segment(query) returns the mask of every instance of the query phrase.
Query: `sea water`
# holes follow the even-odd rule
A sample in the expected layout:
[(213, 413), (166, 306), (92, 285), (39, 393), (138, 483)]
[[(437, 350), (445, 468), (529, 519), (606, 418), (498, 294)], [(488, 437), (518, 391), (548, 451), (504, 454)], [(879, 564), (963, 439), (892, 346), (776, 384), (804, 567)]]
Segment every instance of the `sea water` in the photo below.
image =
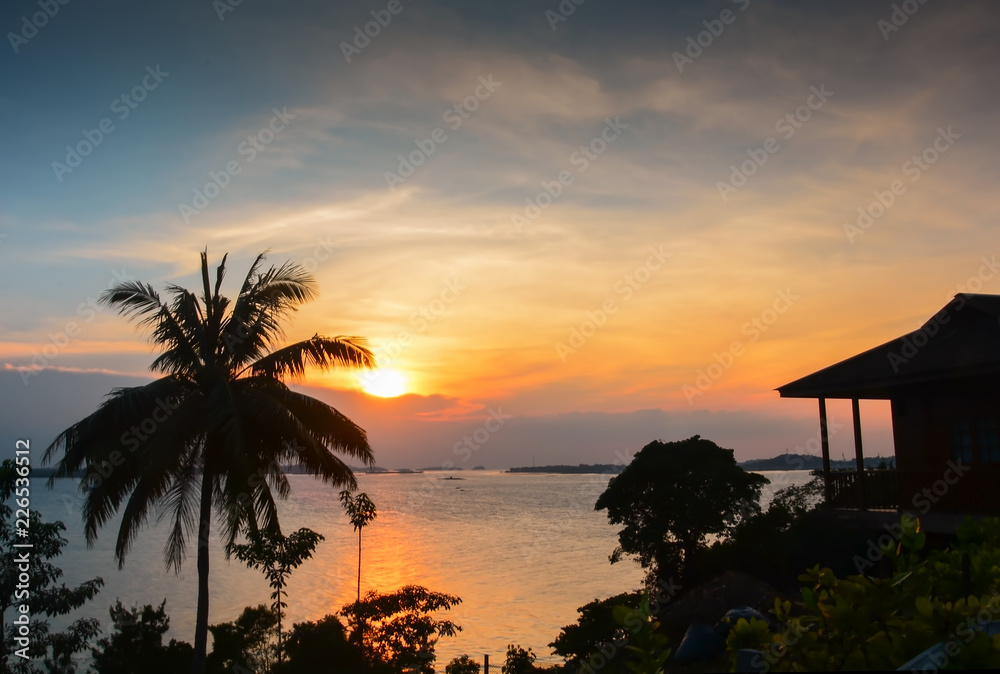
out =
[[(508, 643), (532, 648), (542, 662), (558, 662), (548, 647), (563, 626), (576, 622), (579, 605), (639, 588), (645, 572), (628, 558), (612, 566), (607, 559), (617, 544), (617, 529), (608, 524), (606, 513), (593, 510), (595, 501), (607, 485), (610, 475), (511, 474), (494, 471), (459, 471), (450, 475), (434, 472), (407, 474), (358, 475), (359, 486), (376, 504), (379, 516), (362, 531), (361, 594), (374, 590), (387, 593), (410, 583), (460, 597), (463, 602), (443, 615), (463, 627), (458, 636), (441, 640), (437, 647), (439, 672), (451, 658), (464, 653), (481, 662), (482, 654), (490, 654), (492, 663), (502, 663)], [(97, 617), (110, 630), (108, 608), (118, 597), (127, 605), (158, 604), (165, 599), (170, 622), (169, 637), (193, 643), (197, 594), (194, 535), (188, 538), (188, 556), (178, 576), (164, 568), (163, 549), (169, 522), (156, 523), (155, 513), (137, 538), (121, 571), (113, 558), (119, 516), (105, 524), (93, 549), (86, 548), (80, 516), (83, 497), (75, 480), (59, 479), (52, 490), (43, 488), (44, 480), (32, 480), (32, 505), (47, 520), (63, 520), (68, 544), (55, 563), (65, 571), (64, 580), (69, 586), (100, 575), (106, 583), (98, 595), (70, 617)], [(337, 490), (307, 475), (290, 475), (291, 497), (279, 505), (284, 534), (305, 526), (325, 536), (311, 558), (290, 576), (285, 624), (321, 618), (357, 598), (358, 538), (339, 503)], [(217, 529), (213, 534), (210, 568), (210, 623), (233, 621), (246, 605), (269, 604), (270, 590), (262, 575), (234, 559), (226, 562)], [(763, 472), (772, 481), (761, 497), (765, 505), (777, 489), (809, 481), (809, 471)], [(59, 620), (52, 627), (63, 627), (67, 621)]]

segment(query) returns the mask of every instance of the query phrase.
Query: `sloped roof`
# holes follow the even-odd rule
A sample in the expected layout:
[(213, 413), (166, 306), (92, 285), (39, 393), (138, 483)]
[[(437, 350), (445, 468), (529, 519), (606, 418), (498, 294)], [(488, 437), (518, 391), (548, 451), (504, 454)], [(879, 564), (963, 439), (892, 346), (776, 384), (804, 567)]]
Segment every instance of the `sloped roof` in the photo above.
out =
[(960, 381), (991, 374), (1000, 374), (1000, 295), (962, 293), (957, 295), (919, 329), (787, 384), (777, 389), (782, 397), (803, 398), (849, 398), (884, 399), (892, 397), (893, 392), (914, 385)]

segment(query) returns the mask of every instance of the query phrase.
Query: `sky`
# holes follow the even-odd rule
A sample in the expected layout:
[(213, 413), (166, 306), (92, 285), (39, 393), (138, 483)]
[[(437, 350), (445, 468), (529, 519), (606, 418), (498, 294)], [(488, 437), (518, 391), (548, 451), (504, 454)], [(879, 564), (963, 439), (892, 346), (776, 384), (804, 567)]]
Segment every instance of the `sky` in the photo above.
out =
[[(995, 130), (1000, 62), (1000, 8), (990, 2), (628, 2), (520, 0), (498, 3), (421, 0), (328, 3), (207, 0), (149, 3), (16, 0), (0, 9), (0, 313), (0, 442), (26, 437), (43, 449), (59, 431), (92, 411), (110, 389), (147, 382), (155, 350), (130, 323), (95, 301), (101, 291), (125, 278), (195, 287), (201, 250), (215, 263), (228, 253), (230, 296), (259, 251), (276, 265), (290, 259), (314, 273), (320, 294), (285, 326), (288, 343), (318, 334), (365, 336), (378, 357), (382, 373), (311, 372), (295, 385), (335, 406), (367, 429), (379, 465), (473, 467), (622, 462), (648, 442), (702, 435), (748, 459), (794, 451), (817, 454), (816, 401), (780, 399), (774, 388), (919, 327), (957, 292), (999, 293), (996, 228), (999, 137)], [(892, 453), (887, 402), (861, 403), (866, 454)], [(832, 401), (833, 457), (853, 454), (849, 401)]]

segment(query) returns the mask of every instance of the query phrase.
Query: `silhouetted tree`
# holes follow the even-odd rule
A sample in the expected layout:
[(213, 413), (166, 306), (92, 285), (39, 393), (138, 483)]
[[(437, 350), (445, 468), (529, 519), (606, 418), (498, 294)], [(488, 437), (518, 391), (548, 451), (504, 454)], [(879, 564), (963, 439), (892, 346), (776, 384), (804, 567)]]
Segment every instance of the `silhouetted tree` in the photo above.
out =
[(151, 605), (145, 605), (140, 609), (136, 607), (125, 608), (119, 599), (109, 610), (114, 630), (110, 636), (100, 639), (92, 652), (95, 670), (100, 674), (171, 674), (187, 670), (190, 666), (193, 650), (190, 644), (172, 639), (167, 646), (163, 645), (162, 638), (169, 628), (169, 618), (165, 612), (165, 600), (156, 609)]
[(508, 645), (505, 661), (501, 668), (502, 674), (531, 674), (539, 670), (533, 664), (537, 658), (530, 648), (525, 649), (518, 645)]
[(207, 659), (207, 673), (212, 674), (230, 674), (234, 672), (245, 671), (265, 674), (271, 671), (272, 657), (277, 652), (277, 644), (274, 638), (274, 630), (277, 623), (277, 616), (274, 610), (262, 604), (255, 607), (248, 606), (234, 622), (222, 623), (208, 627), (213, 638), (213, 648)]
[(628, 654), (625, 650), (616, 646), (614, 652), (609, 655), (601, 652), (602, 647), (607, 649), (608, 644), (617, 644), (628, 640), (630, 632), (614, 619), (613, 611), (616, 606), (624, 606), (638, 610), (642, 597), (640, 591), (629, 593), (624, 593), (601, 600), (595, 600), (578, 608), (579, 617), (577, 622), (563, 627), (557, 637), (549, 646), (554, 653), (565, 658), (568, 667), (573, 671), (585, 671), (582, 667), (596, 656), (604, 663), (604, 671), (608, 674), (627, 674), (629, 670), (625, 666)]
[(357, 600), (360, 601), (361, 558), (362, 552), (362, 529), (377, 517), (376, 505), (370, 500), (366, 493), (362, 492), (353, 497), (350, 491), (345, 490), (340, 492), (340, 500), (354, 528), (358, 533), (359, 538), (358, 557)]
[(281, 630), (283, 610), (287, 605), (281, 598), (288, 577), (298, 566), (311, 557), (315, 547), (325, 538), (320, 534), (307, 528), (301, 528), (287, 537), (276, 531), (270, 530), (251, 530), (248, 534), (249, 542), (245, 544), (235, 544), (231, 546), (232, 554), (252, 568), (262, 570), (273, 591), (271, 595), (273, 602), (272, 607), (277, 619), (277, 659), (280, 668), (282, 657), (282, 641)]
[[(37, 511), (30, 509), (29, 469), (26, 463), (8, 459), (0, 463), (0, 637), (0, 667), (1, 671), (34, 672), (39, 664), (51, 671), (74, 672), (72, 655), (87, 648), (89, 640), (100, 632), (97, 619), (77, 619), (64, 632), (50, 633), (47, 618), (66, 615), (95, 596), (104, 582), (99, 576), (72, 588), (58, 582), (64, 572), (50, 561), (59, 556), (67, 542), (60, 534), (66, 529), (62, 521), (44, 522)], [(27, 628), (30, 645), (14, 641), (22, 626)], [(19, 526), (15, 511), (11, 504), (29, 511), (27, 518)], [(19, 568), (24, 557), (29, 558), (27, 572)], [(30, 549), (13, 547), (24, 543), (32, 544)], [(19, 650), (34, 662), (14, 654)], [(21, 573), (28, 573), (27, 583), (22, 582)], [(17, 529), (28, 531), (26, 536), (17, 535)], [(22, 604), (28, 608), (28, 612), (20, 611)], [(16, 621), (25, 621), (27, 625), (19, 625)]]
[(97, 411), (63, 431), (44, 453), (43, 461), (50, 461), (65, 448), (52, 479), (86, 468), (89, 490), (82, 510), (88, 546), (95, 542), (98, 530), (121, 508), (122, 516), (114, 554), (121, 567), (150, 510), (160, 508), (172, 523), (164, 552), (167, 567), (179, 571), (186, 552), (186, 541), (197, 525), (198, 598), (192, 673), (204, 673), (207, 647), (209, 604), (209, 547), (213, 506), (221, 518), (226, 543), (230, 546), (243, 528), (279, 529), (276, 498), (286, 498), (290, 489), (282, 464), (297, 463), (337, 488), (357, 488), (352, 470), (331, 451), (336, 450), (371, 466), (373, 459), (365, 432), (340, 412), (321, 401), (291, 390), (282, 380), (305, 373), (307, 367), (373, 367), (375, 358), (358, 337), (314, 337), (274, 350), (281, 338), (281, 322), (299, 305), (315, 297), (315, 280), (303, 267), (290, 263), (262, 271), (263, 253), (255, 259), (234, 302), (219, 293), (225, 272), (225, 256), (211, 282), (207, 253), (201, 253), (202, 297), (176, 285), (167, 286), (171, 299), (165, 303), (151, 285), (135, 281), (123, 282), (103, 293), (99, 300), (150, 330), (152, 341), (163, 350), (150, 369), (164, 376), (144, 386), (115, 389)]
[(480, 674), (481, 670), (481, 666), (467, 655), (463, 655), (455, 658), (445, 666), (445, 674)]
[(362, 670), (361, 651), (356, 645), (348, 641), (346, 630), (336, 615), (330, 614), (319, 620), (295, 624), (286, 641), (285, 648), (287, 660), (281, 674), (314, 674), (321, 671), (330, 674), (356, 674)]
[(419, 586), (409, 585), (387, 595), (371, 591), (360, 601), (344, 606), (339, 613), (347, 617), (356, 639), (358, 630), (364, 629), (363, 646), (365, 660), (373, 664), (373, 671), (379, 671), (378, 664), (388, 664), (392, 671), (412, 669), (423, 674), (434, 674), (434, 646), (441, 637), (453, 636), (462, 629), (452, 621), (433, 618), (430, 614), (453, 607), (462, 601), (459, 597), (431, 591)]
[(623, 526), (619, 533), (619, 545), (609, 558), (612, 563), (619, 561), (623, 554), (635, 555), (642, 566), (651, 571), (651, 580), (667, 580), (677, 575), (690, 579), (694, 577), (693, 563), (697, 552), (705, 547), (708, 535), (725, 536), (744, 519), (760, 513), (759, 498), (762, 487), (769, 482), (765, 477), (745, 471), (737, 465), (732, 451), (696, 435), (686, 440), (666, 443), (655, 441), (645, 446), (618, 476), (613, 477), (595, 504), (595, 510), (607, 510), (610, 523)]

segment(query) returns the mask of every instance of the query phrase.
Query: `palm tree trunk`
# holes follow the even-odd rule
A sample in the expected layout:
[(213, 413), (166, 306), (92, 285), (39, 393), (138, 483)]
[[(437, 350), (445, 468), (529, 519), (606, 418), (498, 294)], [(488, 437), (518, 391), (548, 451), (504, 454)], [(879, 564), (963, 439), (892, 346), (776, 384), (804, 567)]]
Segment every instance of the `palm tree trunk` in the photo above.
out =
[(358, 569), (357, 592), (357, 598), (358, 604), (360, 601), (360, 590), (361, 568), (361, 557), (362, 551), (361, 542), (361, 537), (362, 533), (360, 528), (359, 531), (359, 554)]
[(208, 583), (209, 567), (209, 545), (212, 496), (212, 479), (207, 470), (203, 473), (200, 508), (200, 518), (197, 559), (198, 581), (198, 594), (196, 618), (196, 628), (192, 669), (192, 674), (204, 674), (206, 666), (209, 605), (209, 587)]

